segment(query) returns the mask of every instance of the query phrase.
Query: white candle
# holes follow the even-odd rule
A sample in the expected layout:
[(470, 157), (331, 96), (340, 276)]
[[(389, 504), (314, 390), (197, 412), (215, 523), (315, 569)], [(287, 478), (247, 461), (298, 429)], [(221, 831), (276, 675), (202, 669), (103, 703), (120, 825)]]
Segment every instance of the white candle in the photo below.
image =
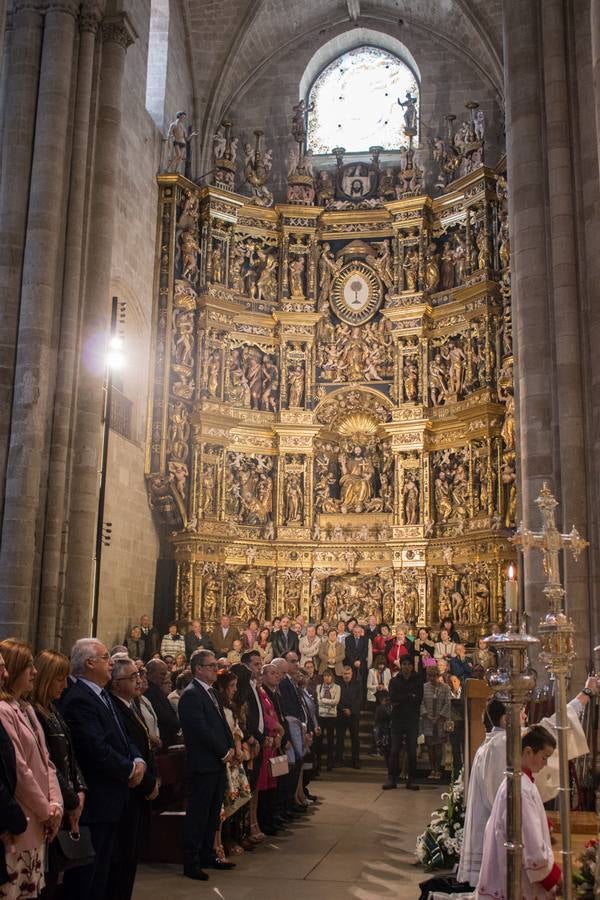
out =
[(518, 583), (515, 578), (515, 571), (514, 566), (510, 563), (508, 570), (508, 578), (505, 584), (505, 603), (507, 611), (518, 612)]

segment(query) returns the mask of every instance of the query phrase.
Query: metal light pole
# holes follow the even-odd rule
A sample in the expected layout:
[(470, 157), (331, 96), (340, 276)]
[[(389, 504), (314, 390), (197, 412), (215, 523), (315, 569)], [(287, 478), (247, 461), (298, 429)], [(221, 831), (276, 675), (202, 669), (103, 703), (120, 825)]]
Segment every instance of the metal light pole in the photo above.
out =
[(124, 318), (124, 304), (121, 304), (121, 311), (119, 315), (119, 302), (117, 297), (113, 297), (112, 301), (109, 343), (109, 352), (107, 352), (104, 385), (104, 398), (102, 420), (103, 421), (97, 514), (95, 546), (93, 561), (93, 578), (91, 620), (91, 637), (96, 637), (98, 628), (99, 600), (102, 549), (105, 538), (104, 533), (105, 526), (104, 517), (108, 452), (111, 412), (113, 380), (113, 370), (116, 366), (116, 360), (114, 356), (120, 348), (121, 342), (118, 329)]
[(486, 644), (498, 654), (498, 668), (490, 672), (487, 681), (494, 692), (500, 694), (507, 707), (506, 750), (507, 808), (506, 816), (507, 900), (521, 900), (522, 867), (523, 845), (522, 841), (521, 746), (522, 742), (521, 721), (521, 711), (524, 704), (530, 697), (536, 682), (535, 674), (528, 664), (529, 653), (540, 641), (519, 629), (517, 583), (510, 578), (506, 587), (506, 633), (493, 635), (486, 639)]

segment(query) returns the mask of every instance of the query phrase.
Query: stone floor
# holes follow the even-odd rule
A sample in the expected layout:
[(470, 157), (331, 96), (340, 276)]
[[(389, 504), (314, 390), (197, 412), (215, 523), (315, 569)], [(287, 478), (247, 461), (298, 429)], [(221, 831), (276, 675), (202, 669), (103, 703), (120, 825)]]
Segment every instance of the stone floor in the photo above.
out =
[(401, 787), (395, 791), (383, 792), (380, 787), (381, 781), (344, 780), (346, 774), (336, 771), (334, 779), (315, 782), (313, 789), (324, 801), (304, 820), (285, 835), (271, 839), (256, 850), (237, 859), (237, 869), (224, 873), (211, 873), (208, 883), (192, 882), (181, 875), (179, 867), (164, 865), (144, 865), (139, 867), (133, 900), (148, 900), (157, 896), (177, 900), (218, 896), (225, 900), (262, 900), (266, 897), (285, 897), (291, 900), (369, 900), (374, 899), (419, 900), (418, 883), (427, 877), (415, 862), (414, 851), (416, 834), (423, 830), (432, 810), (439, 805), (441, 787), (422, 787), (419, 793), (407, 791)]

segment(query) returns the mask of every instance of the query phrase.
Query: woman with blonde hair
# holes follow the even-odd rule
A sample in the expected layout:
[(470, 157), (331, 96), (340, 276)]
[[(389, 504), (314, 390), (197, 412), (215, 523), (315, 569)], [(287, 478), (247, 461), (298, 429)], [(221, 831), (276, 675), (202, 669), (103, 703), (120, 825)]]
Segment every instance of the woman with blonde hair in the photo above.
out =
[(52, 650), (42, 650), (35, 659), (35, 668), (37, 672), (31, 698), (36, 713), (44, 732), (50, 758), (55, 767), (61, 791), (66, 821), (65, 825), (72, 832), (79, 832), (79, 820), (84, 806), (86, 785), (76, 759), (70, 731), (55, 704), (60, 698), (66, 687), (70, 666), (68, 658), (62, 654)]
[(15, 836), (11, 847), (6, 850), (6, 862), (10, 881), (0, 887), (0, 897), (12, 900), (39, 895), (44, 886), (44, 844), (53, 840), (60, 826), (63, 813), (63, 801), (55, 768), (48, 754), (43, 730), (27, 698), (31, 692), (36, 674), (31, 648), (27, 643), (10, 639), (0, 642), (0, 653), (6, 665), (7, 678), (0, 690), (0, 719), (11, 739), (15, 749), (17, 781), (14, 796), (28, 818), (28, 825), (23, 834)]

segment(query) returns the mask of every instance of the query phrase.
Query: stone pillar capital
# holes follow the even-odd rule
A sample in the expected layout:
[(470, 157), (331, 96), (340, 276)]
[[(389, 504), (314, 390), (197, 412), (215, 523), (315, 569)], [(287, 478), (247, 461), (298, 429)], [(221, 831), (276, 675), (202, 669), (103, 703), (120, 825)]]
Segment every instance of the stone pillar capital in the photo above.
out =
[(102, 39), (104, 43), (112, 42), (117, 44), (125, 50), (134, 43), (138, 36), (127, 14), (122, 12), (120, 15), (105, 18), (102, 22)]
[(22, 12), (32, 12), (42, 14), (46, 11), (47, 7), (45, 0), (15, 0), (12, 11), (13, 17)]
[(90, 32), (95, 34), (98, 30), (104, 9), (104, 3), (99, 0), (87, 0), (82, 5), (79, 21), (80, 32)]
[(75, 19), (78, 15), (80, 6), (80, 0), (46, 0), (45, 7), (46, 14), (56, 12), (63, 13), (71, 16)]

